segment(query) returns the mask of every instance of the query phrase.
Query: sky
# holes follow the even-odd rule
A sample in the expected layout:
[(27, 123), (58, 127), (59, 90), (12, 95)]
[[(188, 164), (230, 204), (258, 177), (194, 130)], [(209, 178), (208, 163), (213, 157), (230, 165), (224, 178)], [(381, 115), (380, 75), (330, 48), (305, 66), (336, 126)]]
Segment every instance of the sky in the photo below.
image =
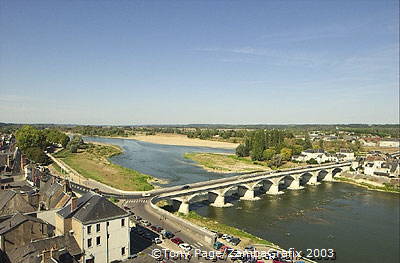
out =
[(399, 123), (399, 2), (395, 0), (370, 1), (366, 0), (308, 1), (210, 1), (150, 1), (103, 1), (99, 0), (41, 1), (0, 0), (0, 122), (114, 125), (218, 123), (232, 124), (375, 123)]

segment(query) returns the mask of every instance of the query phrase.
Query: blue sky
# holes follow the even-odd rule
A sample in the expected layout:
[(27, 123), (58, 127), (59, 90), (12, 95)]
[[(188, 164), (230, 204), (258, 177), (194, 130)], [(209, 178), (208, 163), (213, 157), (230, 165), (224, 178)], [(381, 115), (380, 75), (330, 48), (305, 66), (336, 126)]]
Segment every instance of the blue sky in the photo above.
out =
[(265, 124), (298, 123), (399, 123), (399, 25), (398, 1), (300, 1), (82, 1), (11, 1), (0, 0), (0, 122), (102, 124), (174, 124), (197, 123)]

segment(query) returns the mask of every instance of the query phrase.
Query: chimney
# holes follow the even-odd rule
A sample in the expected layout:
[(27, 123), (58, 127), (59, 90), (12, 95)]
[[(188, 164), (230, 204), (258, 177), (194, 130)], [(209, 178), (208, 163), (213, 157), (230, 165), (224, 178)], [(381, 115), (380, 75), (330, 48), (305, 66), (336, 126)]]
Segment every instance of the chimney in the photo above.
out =
[(77, 204), (78, 198), (76, 197), (72, 197), (71, 202), (71, 212), (75, 210), (77, 208)]

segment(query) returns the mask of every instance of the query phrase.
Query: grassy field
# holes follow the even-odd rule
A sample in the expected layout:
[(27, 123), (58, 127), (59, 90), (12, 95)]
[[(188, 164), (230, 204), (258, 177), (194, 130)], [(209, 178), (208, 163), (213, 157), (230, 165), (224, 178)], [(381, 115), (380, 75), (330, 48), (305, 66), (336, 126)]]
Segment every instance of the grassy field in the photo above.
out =
[(206, 227), (210, 230), (238, 237), (242, 240), (239, 247), (244, 247), (250, 245), (258, 244), (276, 247), (273, 243), (269, 242), (237, 228), (229, 226), (199, 215), (196, 212), (192, 211), (187, 215), (183, 215), (185, 214), (178, 213), (179, 216), (189, 221), (202, 227)]
[(235, 155), (227, 154), (205, 153), (185, 153), (184, 157), (188, 159), (192, 160), (199, 164), (200, 166), (209, 171), (226, 173), (229, 172), (246, 172), (255, 171), (270, 170), (267, 166), (255, 163), (249, 159), (245, 158), (238, 157)]
[[(247, 158), (239, 157), (233, 154), (227, 154), (205, 153), (185, 153), (185, 158), (195, 161), (198, 165), (209, 171), (225, 173), (232, 172), (249, 172), (271, 170), (268, 166), (266, 161), (252, 161), (248, 156)], [(278, 169), (285, 169), (297, 167), (302, 166), (306, 166), (306, 163), (300, 163), (286, 162)]]
[(119, 147), (110, 145), (86, 144), (87, 148), (78, 150), (78, 153), (72, 153), (66, 150), (63, 150), (55, 154), (55, 157), (60, 159), (83, 176), (100, 182), (118, 189), (130, 191), (146, 191), (155, 188), (148, 182), (153, 178), (150, 176), (112, 163), (107, 159), (114, 155), (120, 154), (122, 151)]

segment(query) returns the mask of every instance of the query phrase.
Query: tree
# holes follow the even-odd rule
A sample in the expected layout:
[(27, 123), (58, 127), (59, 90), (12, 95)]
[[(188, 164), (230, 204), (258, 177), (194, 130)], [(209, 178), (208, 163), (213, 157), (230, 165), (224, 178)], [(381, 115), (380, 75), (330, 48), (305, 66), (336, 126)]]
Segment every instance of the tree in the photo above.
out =
[(321, 138), (318, 143), (319, 149), (324, 149), (324, 142)]
[(49, 160), (47, 156), (41, 148), (37, 147), (28, 147), (30, 148), (26, 148), (24, 151), (25, 156), (30, 160), (36, 163), (44, 164), (48, 163)]
[(318, 162), (313, 158), (311, 158), (311, 159), (306, 162), (306, 163), (311, 164), (318, 164)]
[(238, 157), (242, 157), (249, 156), (249, 150), (246, 146), (245, 144), (240, 144), (236, 149), (236, 154)]
[(275, 149), (271, 148), (267, 148), (269, 149), (264, 150), (263, 155), (264, 159), (267, 160), (271, 160), (276, 153)]
[(298, 155), (303, 151), (303, 147), (301, 145), (295, 144), (291, 146), (293, 156), (294, 155)]
[(310, 139), (310, 137), (308, 133), (306, 133), (304, 143), (304, 149), (311, 149), (312, 147), (312, 143)]
[(265, 148), (265, 135), (263, 130), (259, 130), (255, 132), (252, 142), (252, 146), (250, 156), (251, 154), (251, 159), (254, 160), (260, 161), (263, 160), (263, 152)]
[(292, 155), (292, 149), (288, 148), (284, 147), (286, 148), (282, 148), (280, 152), (281, 157), (282, 155), (282, 160), (286, 161), (290, 160), (290, 159)]
[(17, 144), (19, 148), (23, 151), (29, 148), (34, 147), (38, 147), (43, 150), (46, 146), (46, 139), (43, 133), (39, 130), (31, 126), (27, 125), (26, 125), (17, 130), (16, 135)]
[(272, 167), (277, 167), (281, 166), (283, 162), (282, 157), (280, 154), (276, 154), (268, 163), (269, 166)]

